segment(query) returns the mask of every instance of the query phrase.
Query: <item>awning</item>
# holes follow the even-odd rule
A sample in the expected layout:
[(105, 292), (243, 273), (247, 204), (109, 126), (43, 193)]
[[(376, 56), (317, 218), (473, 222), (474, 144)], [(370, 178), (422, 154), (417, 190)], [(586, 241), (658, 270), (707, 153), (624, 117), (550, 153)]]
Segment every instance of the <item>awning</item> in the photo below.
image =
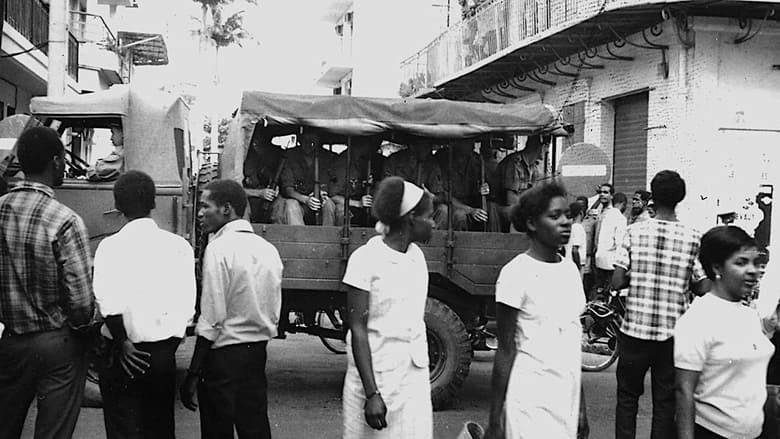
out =
[(133, 65), (168, 65), (168, 60), (167, 47), (161, 34), (120, 31), (118, 34), (118, 44), (120, 49), (127, 49), (132, 51), (133, 55)]
[[(578, 62), (576, 55), (584, 50), (611, 43), (663, 22), (663, 11), (668, 9), (673, 15), (684, 13), (690, 16), (738, 17), (762, 20), (766, 17), (768, 8), (778, 8), (778, 3), (761, 1), (738, 1), (698, 0), (665, 2), (650, 0), (642, 4), (625, 6), (624, 2), (607, 8), (602, 13), (572, 24), (563, 30), (553, 30), (525, 40), (478, 62), (436, 83), (434, 88), (423, 90), (415, 96), (450, 99), (485, 101), (482, 90), (535, 70), (540, 66), (546, 66), (560, 59), (569, 57)], [(772, 20), (780, 20), (780, 13), (767, 17)], [(535, 83), (527, 81), (522, 84), (532, 87)], [(577, 71), (574, 66), (566, 70)], [(599, 59), (586, 61), (597, 63)]]
[(432, 138), (466, 138), (489, 134), (521, 134), (525, 135), (552, 131), (558, 127), (556, 116), (551, 108), (543, 105), (492, 104), (425, 99), (399, 99), (365, 98), (349, 96), (325, 96), (287, 95), (248, 91), (243, 93), (240, 112), (242, 118), (250, 118), (252, 122), (269, 126), (308, 127), (339, 135), (362, 136), (395, 133)]

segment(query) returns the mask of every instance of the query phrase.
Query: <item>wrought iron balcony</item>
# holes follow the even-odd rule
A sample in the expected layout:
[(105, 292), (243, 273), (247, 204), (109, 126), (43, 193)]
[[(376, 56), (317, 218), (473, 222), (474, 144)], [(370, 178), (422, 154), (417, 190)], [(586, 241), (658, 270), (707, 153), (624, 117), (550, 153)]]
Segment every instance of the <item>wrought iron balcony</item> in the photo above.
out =
[[(699, 15), (738, 17), (742, 19), (767, 20), (780, 0), (725, 0), (717, 2), (701, 0), (494, 0), (480, 5), (473, 15), (450, 27), (425, 47), (401, 63), (402, 82), (399, 91), (402, 96), (438, 96), (456, 99), (517, 76), (521, 76), (535, 69), (544, 70), (548, 63), (558, 60), (567, 66), (569, 58), (578, 53), (592, 54), (592, 48), (614, 41), (625, 44), (625, 37), (655, 25), (672, 16)], [(604, 54), (614, 60), (615, 54)]]

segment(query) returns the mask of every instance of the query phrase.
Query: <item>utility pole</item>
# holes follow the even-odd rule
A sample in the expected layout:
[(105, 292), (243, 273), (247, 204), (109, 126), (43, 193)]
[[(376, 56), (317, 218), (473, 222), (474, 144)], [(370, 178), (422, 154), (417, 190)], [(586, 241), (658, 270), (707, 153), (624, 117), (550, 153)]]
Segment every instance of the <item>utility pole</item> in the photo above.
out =
[(48, 75), (47, 96), (60, 96), (64, 95), (65, 91), (67, 72), (67, 43), (68, 39), (67, 26), (67, 17), (68, 5), (67, 0), (50, 0), (49, 7), (49, 30), (48, 53)]

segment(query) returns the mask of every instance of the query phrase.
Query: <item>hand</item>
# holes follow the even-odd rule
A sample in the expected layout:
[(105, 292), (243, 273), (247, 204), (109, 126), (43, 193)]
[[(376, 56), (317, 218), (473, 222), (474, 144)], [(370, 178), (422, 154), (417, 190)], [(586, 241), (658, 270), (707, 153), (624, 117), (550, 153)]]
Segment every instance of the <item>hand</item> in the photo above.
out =
[(478, 208), (475, 208), (471, 210), (470, 215), (472, 218), (478, 222), (482, 222), (483, 223), (487, 221), (488, 220), (488, 216), (487, 212), (483, 210)]
[(479, 191), (481, 196), (488, 196), (490, 193), (490, 188), (488, 183), (487, 182), (483, 182), (480, 187), (480, 189)]
[(387, 427), (386, 417), (387, 409), (383, 400), (382, 396), (378, 394), (374, 394), (366, 400), (364, 409), (365, 419), (369, 426), (376, 430), (380, 430)]
[(124, 340), (119, 346), (119, 362), (126, 374), (132, 379), (134, 378), (136, 374), (144, 374), (150, 366), (149, 360), (151, 356), (151, 354), (136, 349), (132, 342), (128, 340)]
[(318, 199), (313, 196), (313, 194), (308, 197), (306, 205), (308, 206), (310, 210), (315, 211), (316, 211), (320, 210), (322, 206), (322, 202)]
[(195, 398), (198, 380), (198, 376), (194, 374), (188, 372), (183, 383), (180, 388), (180, 399), (185, 408), (186, 408), (194, 412), (197, 408), (197, 404)]
[(373, 199), (371, 195), (365, 195), (363, 196), (362, 196), (360, 201), (361, 203), (361, 207), (368, 208), (372, 206)]
[(278, 189), (274, 188), (267, 188), (265, 189), (261, 189), (260, 192), (260, 198), (261, 198), (269, 202), (271, 202), (275, 200), (279, 193)]

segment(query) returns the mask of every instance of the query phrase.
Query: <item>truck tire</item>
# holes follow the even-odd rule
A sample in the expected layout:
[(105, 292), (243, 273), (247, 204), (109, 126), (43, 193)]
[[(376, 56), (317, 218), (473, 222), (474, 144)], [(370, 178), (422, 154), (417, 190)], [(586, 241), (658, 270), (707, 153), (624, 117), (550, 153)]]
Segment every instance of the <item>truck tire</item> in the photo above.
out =
[(429, 297), (426, 302), (424, 319), (426, 324), (430, 365), (431, 394), (434, 410), (440, 410), (448, 407), (454, 402), (458, 392), (469, 373), (472, 354), (472, 346), (465, 326), (459, 316), (447, 305), (439, 300)]

